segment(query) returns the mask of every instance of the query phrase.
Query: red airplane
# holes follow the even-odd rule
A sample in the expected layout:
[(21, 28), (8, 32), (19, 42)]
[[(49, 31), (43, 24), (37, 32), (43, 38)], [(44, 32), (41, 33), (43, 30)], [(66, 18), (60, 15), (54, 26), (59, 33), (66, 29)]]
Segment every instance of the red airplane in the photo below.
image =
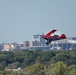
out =
[(53, 41), (59, 40), (66, 39), (66, 38), (65, 34), (61, 34), (61, 36), (57, 35), (52, 36), (53, 33), (57, 31), (58, 30), (53, 30), (51, 31), (45, 35), (42, 36), (43, 39), (47, 40), (46, 44), (49, 44)]

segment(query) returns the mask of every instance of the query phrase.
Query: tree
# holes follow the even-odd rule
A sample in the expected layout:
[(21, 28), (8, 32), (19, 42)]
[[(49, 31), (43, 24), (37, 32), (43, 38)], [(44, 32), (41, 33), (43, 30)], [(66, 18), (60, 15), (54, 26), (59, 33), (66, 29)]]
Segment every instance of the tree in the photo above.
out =
[(76, 69), (74, 68), (73, 68), (70, 73), (70, 75), (76, 75)]
[(67, 65), (66, 65), (62, 62), (60, 61), (55, 64), (53, 64), (49, 67), (51, 68), (48, 68), (48, 73), (46, 74), (57, 75), (68, 75), (68, 70)]
[(63, 62), (58, 62), (57, 65), (57, 75), (67, 75), (67, 70), (68, 72), (67, 68), (67, 64), (66, 66)]
[(42, 64), (36, 63), (38, 64), (35, 64), (24, 69), (24, 73), (25, 71), (27, 75), (36, 75), (40, 72), (43, 73), (40, 71), (44, 69), (44, 66)]

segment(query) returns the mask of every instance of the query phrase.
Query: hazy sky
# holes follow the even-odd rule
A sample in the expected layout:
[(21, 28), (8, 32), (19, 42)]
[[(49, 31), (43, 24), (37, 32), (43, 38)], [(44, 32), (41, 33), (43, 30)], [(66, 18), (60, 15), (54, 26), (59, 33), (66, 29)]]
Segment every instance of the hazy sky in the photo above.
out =
[(76, 0), (0, 0), (0, 43), (7, 42), (19, 42), (28, 40), (28, 41), (32, 40), (32, 36), (36, 34), (46, 33), (51, 30), (53, 29), (57, 29), (59, 32), (60, 33), (65, 33), (69, 38), (69, 36), (71, 37), (76, 36), (76, 30), (75, 32), (76, 28)]

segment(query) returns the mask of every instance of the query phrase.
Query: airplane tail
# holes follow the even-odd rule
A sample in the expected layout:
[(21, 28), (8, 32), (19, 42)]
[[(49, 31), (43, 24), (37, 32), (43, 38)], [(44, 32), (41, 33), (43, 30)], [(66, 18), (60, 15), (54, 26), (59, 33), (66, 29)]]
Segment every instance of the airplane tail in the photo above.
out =
[(62, 34), (61, 37), (62, 39), (66, 39), (66, 38), (65, 34)]

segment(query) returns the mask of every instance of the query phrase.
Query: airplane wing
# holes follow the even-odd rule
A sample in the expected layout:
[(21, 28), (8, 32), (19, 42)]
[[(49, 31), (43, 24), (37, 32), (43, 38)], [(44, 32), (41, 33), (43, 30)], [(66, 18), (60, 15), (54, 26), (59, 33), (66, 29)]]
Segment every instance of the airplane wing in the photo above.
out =
[(44, 36), (49, 36), (58, 30), (53, 30), (51, 31)]

